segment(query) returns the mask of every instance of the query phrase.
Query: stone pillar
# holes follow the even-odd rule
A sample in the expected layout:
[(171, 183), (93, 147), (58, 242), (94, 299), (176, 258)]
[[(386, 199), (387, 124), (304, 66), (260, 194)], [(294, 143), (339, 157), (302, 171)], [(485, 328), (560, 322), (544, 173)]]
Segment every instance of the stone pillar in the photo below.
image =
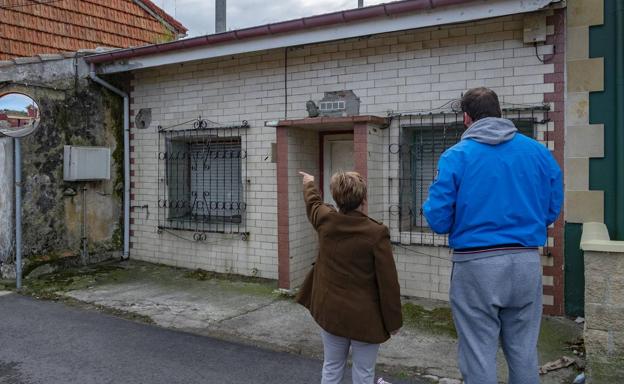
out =
[(605, 224), (599, 223), (585, 223), (583, 227), (583, 234), (581, 247), (584, 251), (585, 277), (585, 324), (584, 337), (587, 356), (587, 367), (588, 383), (595, 384), (611, 384), (624, 382), (624, 241), (610, 241)]
[(0, 137), (0, 263), (11, 257), (13, 253), (14, 243), (14, 175), (13, 139), (6, 137)]

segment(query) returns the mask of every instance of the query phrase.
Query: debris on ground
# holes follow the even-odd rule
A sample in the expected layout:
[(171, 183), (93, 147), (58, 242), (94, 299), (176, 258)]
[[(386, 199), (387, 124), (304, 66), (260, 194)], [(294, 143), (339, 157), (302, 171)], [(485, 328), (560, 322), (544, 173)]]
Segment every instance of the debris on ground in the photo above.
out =
[(584, 357), (585, 355), (585, 350), (584, 339), (582, 338), (577, 338), (576, 340), (572, 341), (566, 342), (567, 347), (565, 347), (569, 350), (575, 355), (579, 357)]
[(563, 368), (565, 368), (575, 363), (574, 359), (566, 356), (562, 356), (562, 357), (554, 361), (549, 362), (543, 365), (539, 369), (539, 374), (545, 374), (551, 371), (557, 370)]
[(582, 372), (574, 379), (573, 384), (584, 384), (586, 380), (585, 379), (585, 374), (586, 373)]
[(581, 324), (585, 322), (585, 321), (584, 317), (577, 317), (575, 320), (575, 321), (577, 324)]

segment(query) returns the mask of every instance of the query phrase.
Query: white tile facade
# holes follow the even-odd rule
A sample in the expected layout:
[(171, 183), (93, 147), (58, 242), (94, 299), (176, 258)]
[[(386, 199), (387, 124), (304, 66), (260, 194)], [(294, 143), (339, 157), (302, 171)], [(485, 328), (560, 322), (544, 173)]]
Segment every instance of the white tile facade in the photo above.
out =
[[(544, 74), (553, 72), (553, 64), (539, 62), (534, 46), (522, 44), (523, 15), (518, 15), (477, 22), (380, 35), (288, 49), (287, 58), (284, 50), (274, 50), (134, 72), (131, 110), (151, 107), (152, 123), (148, 129), (133, 129), (133, 206), (149, 205), (149, 215), (143, 210), (133, 210), (132, 258), (172, 265), (277, 279), (277, 195), (276, 164), (272, 161), (271, 144), (276, 142), (275, 128), (264, 126), (265, 121), (306, 117), (305, 103), (309, 100), (319, 101), (327, 91), (352, 90), (361, 98), (360, 114), (386, 117), (388, 113), (435, 109), (460, 96), (468, 88), (485, 85), (497, 92), (503, 103), (526, 104), (543, 103), (545, 93), (553, 92), (553, 84), (544, 84)], [(157, 231), (158, 188), (157, 165), (158, 139), (157, 126), (171, 126), (200, 116), (226, 125), (246, 120), (251, 124), (244, 139), (248, 149), (246, 191), (248, 241), (235, 234), (208, 233), (206, 242), (192, 242), (192, 233)], [(316, 253), (316, 236), (307, 222), (301, 197), (300, 179), (296, 173), (300, 167), (318, 172), (318, 132), (298, 130), (288, 135), (289, 159), (290, 272), (293, 285), (301, 282)], [(397, 244), (394, 249), (403, 295), (447, 300), (451, 267), (448, 248), (412, 246)], [(398, 163), (388, 153), (390, 144), (397, 142), (399, 127), (395, 122), (387, 129), (368, 129), (369, 215), (390, 224), (393, 240), (400, 242), (400, 234), (389, 213), (389, 206), (398, 204)], [(540, 129), (540, 138), (552, 149), (552, 142), (546, 140), (549, 127)], [(538, 46), (538, 55), (553, 53), (551, 45)]]

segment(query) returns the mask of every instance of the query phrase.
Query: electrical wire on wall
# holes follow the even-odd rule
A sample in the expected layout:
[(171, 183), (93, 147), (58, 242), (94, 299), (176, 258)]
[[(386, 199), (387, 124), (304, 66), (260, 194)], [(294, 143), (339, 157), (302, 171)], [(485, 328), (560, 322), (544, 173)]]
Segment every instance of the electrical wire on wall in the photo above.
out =
[(553, 45), (553, 53), (551, 54), (551, 58), (548, 59), (542, 58), (539, 56), (538, 48), (538, 44), (536, 41), (534, 44), (535, 51), (535, 55), (540, 62), (545, 64), (550, 62), (556, 51), (556, 45)]
[(287, 87), (288, 79), (288, 48), (287, 46), (284, 50), (284, 119), (286, 120), (288, 117), (288, 85)]

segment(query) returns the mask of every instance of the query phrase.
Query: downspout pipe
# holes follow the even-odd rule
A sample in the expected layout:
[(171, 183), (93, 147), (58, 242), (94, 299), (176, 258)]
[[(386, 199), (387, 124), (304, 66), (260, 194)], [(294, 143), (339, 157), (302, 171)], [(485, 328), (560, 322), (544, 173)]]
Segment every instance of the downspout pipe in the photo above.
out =
[(123, 107), (124, 111), (123, 124), (124, 166), (124, 184), (123, 207), (124, 214), (123, 237), (123, 248), (122, 259), (128, 259), (129, 255), (130, 220), (130, 171), (129, 148), (129, 95), (97, 76), (95, 72), (95, 65), (92, 63), (90, 67), (89, 77), (90, 79), (123, 98)]
[(615, 34), (615, 72), (616, 80), (615, 133), (616, 145), (615, 143), (616, 179), (616, 211), (616, 239), (620, 240), (624, 240), (624, 1), (615, 1), (616, 6), (615, 19)]

